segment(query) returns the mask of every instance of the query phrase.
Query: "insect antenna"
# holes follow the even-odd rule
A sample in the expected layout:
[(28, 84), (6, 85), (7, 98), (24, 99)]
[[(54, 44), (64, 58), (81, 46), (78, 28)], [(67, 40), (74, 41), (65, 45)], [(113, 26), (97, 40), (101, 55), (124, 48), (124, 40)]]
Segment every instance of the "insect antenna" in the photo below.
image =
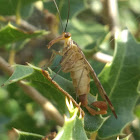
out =
[(67, 27), (69, 19), (70, 9), (70, 0), (68, 0), (68, 15), (65, 28), (64, 32), (66, 32)]
[(63, 31), (64, 31), (63, 24), (62, 25), (62, 20), (59, 9), (55, 0), (53, 0), (54, 3), (56, 7), (59, 17), (62, 30)]
[(70, 11), (70, 0), (68, 0), (68, 15), (66, 23), (65, 30), (63, 27), (62, 20), (59, 9), (55, 0), (53, 0), (54, 3), (56, 7), (59, 17), (61, 25), (63, 32), (67, 32), (66, 31), (68, 25), (69, 17), (70, 13), (69, 15)]

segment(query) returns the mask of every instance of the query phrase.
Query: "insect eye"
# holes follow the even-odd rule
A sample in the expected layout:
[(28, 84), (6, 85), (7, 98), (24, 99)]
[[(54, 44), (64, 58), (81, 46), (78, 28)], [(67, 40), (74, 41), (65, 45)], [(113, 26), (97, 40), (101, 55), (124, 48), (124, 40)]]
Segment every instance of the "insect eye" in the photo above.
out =
[(68, 32), (67, 33), (66, 32), (64, 36), (66, 37), (64, 38), (67, 38), (71, 37), (71, 34)]

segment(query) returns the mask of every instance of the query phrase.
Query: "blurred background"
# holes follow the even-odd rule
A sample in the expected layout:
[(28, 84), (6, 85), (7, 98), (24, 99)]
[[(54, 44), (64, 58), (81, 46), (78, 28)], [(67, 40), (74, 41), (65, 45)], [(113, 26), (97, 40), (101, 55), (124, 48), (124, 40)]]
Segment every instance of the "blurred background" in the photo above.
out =
[[(63, 27), (61, 26), (59, 16), (55, 6), (52, 0), (27, 0), (29, 1), (21, 0), (0, 0), (0, 56), (12, 65), (15, 64), (22, 64), (24, 65), (28, 62), (42, 68), (48, 64), (52, 53), (52, 49), (47, 49), (47, 44), (62, 33), (65, 27), (68, 14), (68, 0), (56, 0), (62, 20)], [(127, 27), (137, 41), (140, 41), (140, 0), (113, 0), (115, 1), (107, 0), (70, 0), (70, 15), (67, 29), (72, 35), (72, 39), (80, 46), (86, 57), (94, 67), (97, 74), (100, 73), (105, 64), (112, 61), (114, 52), (115, 44), (114, 39), (116, 32)], [(24, 91), (15, 84), (12, 84), (4, 87), (0, 87), (0, 140), (14, 140), (15, 134), (12, 129), (13, 127), (24, 131), (45, 135), (58, 130), (58, 126), (55, 121), (51, 120), (45, 116), (39, 105), (24, 93)], [(135, 120), (126, 127), (124, 131), (127, 135), (133, 133), (130, 140), (140, 140), (140, 100), (139, 98), (134, 110)], [(28, 33), (33, 33), (40, 30), (40, 34), (26, 38), (22, 37), (16, 41), (10, 40), (10, 36), (1, 35), (3, 27), (5, 27), (9, 23)], [(9, 78), (4, 72), (4, 71), (0, 70), (0, 86)], [(59, 50), (64, 46), (61, 42), (54, 45), (53, 49)], [(3, 39), (7, 40), (8, 37), (10, 42), (4, 43)], [(70, 76), (66, 74), (64, 77), (70, 80)], [(59, 74), (63, 76), (62, 72)], [(6, 32), (10, 32), (10, 30)]]

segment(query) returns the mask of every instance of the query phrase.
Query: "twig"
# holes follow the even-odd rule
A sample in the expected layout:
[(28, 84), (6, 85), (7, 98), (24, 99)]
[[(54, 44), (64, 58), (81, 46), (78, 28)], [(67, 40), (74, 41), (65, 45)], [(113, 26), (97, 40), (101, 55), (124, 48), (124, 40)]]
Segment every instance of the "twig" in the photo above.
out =
[(97, 60), (98, 61), (103, 63), (107, 63), (112, 62), (113, 57), (109, 55), (99, 52), (98, 52), (93, 55), (93, 59)]
[(115, 0), (107, 0), (108, 11), (108, 15), (110, 20), (109, 19), (110, 23), (110, 25), (109, 23), (112, 33), (113, 31), (113, 36), (114, 34), (119, 28), (119, 17), (118, 10), (118, 6), (117, 2), (119, 1)]
[(108, 18), (106, 21), (109, 26), (111, 33), (111, 39), (110, 37), (111, 42), (109, 43), (111, 43), (111, 47), (114, 48), (115, 44), (115, 43), (114, 39), (116, 34), (120, 29), (119, 24), (120, 24), (119, 22), (119, 18), (118, 5), (117, 0), (103, 0), (104, 9), (103, 14), (103, 16)]
[[(20, 27), (21, 27), (29, 31), (33, 31), (31, 32), (38, 30), (37, 27), (36, 27), (32, 25), (26, 21), (22, 19), (19, 20), (21, 20), (20, 23)], [(2, 18), (4, 22), (5, 21), (9, 21), (16, 22), (17, 18), (16, 20), (16, 16), (6, 16)]]
[[(22, 81), (17, 82), (17, 83), (25, 92), (28, 96), (29, 96), (42, 107), (45, 112), (46, 115), (47, 113), (47, 117), (48, 117), (54, 120), (59, 124), (57, 125), (63, 126), (64, 120), (64, 118), (62, 116), (54, 106), (44, 97), (35, 89), (33, 87), (26, 85), (24, 81), (20, 80)], [(12, 67), (1, 57), (0, 58), (0, 68), (9, 75), (13, 75), (12, 74), (14, 71)]]

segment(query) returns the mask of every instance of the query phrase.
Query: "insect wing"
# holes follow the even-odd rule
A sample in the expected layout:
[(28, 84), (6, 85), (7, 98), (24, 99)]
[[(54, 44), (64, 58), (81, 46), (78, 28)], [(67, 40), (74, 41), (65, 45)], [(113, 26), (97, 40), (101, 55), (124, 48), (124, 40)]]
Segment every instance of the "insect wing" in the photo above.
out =
[(117, 117), (117, 116), (114, 108), (112, 104), (105, 91), (97, 76), (94, 70), (86, 59), (85, 56), (79, 47), (77, 46), (81, 52), (82, 56), (83, 54), (84, 60), (87, 66), (94, 81), (96, 86), (97, 87), (100, 94), (103, 99), (108, 102), (109, 105), (111, 110), (112, 110), (112, 111), (116, 119)]

